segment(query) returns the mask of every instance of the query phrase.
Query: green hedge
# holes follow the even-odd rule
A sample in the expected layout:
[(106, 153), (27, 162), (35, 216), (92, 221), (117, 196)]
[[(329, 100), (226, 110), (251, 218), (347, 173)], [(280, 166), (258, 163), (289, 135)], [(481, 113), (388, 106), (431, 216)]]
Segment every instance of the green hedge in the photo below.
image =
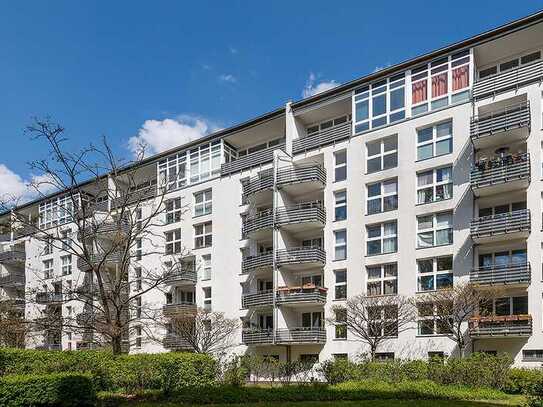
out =
[(0, 349), (0, 375), (21, 374), (44, 374), (64, 372), (83, 373), (89, 373), (97, 390), (121, 390), (129, 392), (145, 389), (159, 389), (167, 392), (186, 387), (211, 386), (216, 382), (218, 374), (216, 361), (208, 355), (184, 353), (140, 354), (115, 356), (109, 352), (99, 351), (87, 351), (65, 352), (11, 349)]
[(29, 375), (11, 375), (0, 378), (0, 405), (6, 407), (32, 407), (36, 406), (45, 407), (63, 407), (90, 406), (94, 405), (96, 395), (90, 375), (69, 373), (55, 373), (53, 374)]
[(513, 394), (531, 394), (538, 385), (538, 384), (543, 383), (543, 369), (510, 368), (507, 382), (503, 390), (508, 393)]

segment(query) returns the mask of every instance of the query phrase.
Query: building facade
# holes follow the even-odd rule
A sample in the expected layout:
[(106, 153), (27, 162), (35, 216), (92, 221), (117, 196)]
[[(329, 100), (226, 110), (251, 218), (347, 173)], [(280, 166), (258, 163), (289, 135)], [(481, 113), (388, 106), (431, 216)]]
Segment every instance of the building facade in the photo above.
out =
[[(157, 191), (145, 197), (151, 201), (166, 187), (166, 216), (156, 232), (164, 235), (164, 253), (172, 255), (188, 248), (182, 260), (194, 263), (194, 273), (170, 279), (165, 289), (148, 292), (143, 300), (162, 309), (165, 315), (185, 312), (197, 306), (221, 312), (244, 321), (235, 352), (252, 352), (291, 360), (353, 356), (368, 350), (352, 334), (325, 323), (332, 307), (357, 294), (418, 296), (468, 280), (484, 288), (500, 286), (504, 295), (489, 305), (488, 317), (473, 317), (466, 326), (470, 351), (509, 352), (519, 365), (533, 366), (543, 361), (542, 205), (543, 197), (543, 13), (539, 13), (297, 102), (288, 102), (285, 107), (142, 162), (141, 183)], [(25, 231), (6, 230), (0, 241), (1, 294), (4, 301), (16, 301), (29, 319), (35, 317), (34, 304), (25, 306), (20, 289), (45, 285), (37, 306), (65, 315), (84, 312), (60, 301), (64, 287), (83, 284), (86, 270), (59, 250), (49, 250)], [(431, 312), (420, 315), (412, 327), (386, 342), (378, 351), (379, 358), (426, 358), (432, 355), (455, 355), (455, 344), (440, 329)], [(29, 217), (69, 235), (71, 222), (58, 209), (64, 196), (60, 195), (24, 206)], [(85, 342), (59, 326), (27, 344), (32, 347), (75, 350)], [(173, 331), (161, 330), (162, 342), (148, 342), (131, 338), (130, 352), (157, 352), (185, 348)], [(163, 262), (158, 254), (141, 261)], [(138, 273), (138, 262), (130, 266)], [(106, 209), (115, 203), (104, 201)]]

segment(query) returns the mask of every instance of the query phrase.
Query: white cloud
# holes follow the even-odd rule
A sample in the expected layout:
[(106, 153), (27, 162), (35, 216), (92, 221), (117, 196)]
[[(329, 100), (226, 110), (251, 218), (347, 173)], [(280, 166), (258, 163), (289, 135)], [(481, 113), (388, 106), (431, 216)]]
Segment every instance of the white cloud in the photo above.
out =
[(219, 80), (223, 82), (231, 83), (235, 83), (237, 82), (237, 78), (234, 75), (230, 74), (222, 74), (219, 76)]
[(3, 164), (0, 164), (0, 201), (9, 204), (20, 204), (50, 193), (57, 189), (50, 176), (46, 175), (33, 175), (30, 179), (26, 180)]
[(339, 83), (334, 80), (317, 82), (317, 78), (315, 74), (311, 72), (304, 88), (302, 92), (302, 98), (306, 98), (339, 86)]
[(146, 120), (138, 131), (138, 135), (130, 138), (128, 142), (129, 148), (136, 156), (141, 152), (142, 146), (145, 146), (145, 155), (148, 156), (167, 150), (198, 139), (218, 129), (218, 126), (203, 118), (189, 115), (181, 115), (174, 119), (154, 120)]

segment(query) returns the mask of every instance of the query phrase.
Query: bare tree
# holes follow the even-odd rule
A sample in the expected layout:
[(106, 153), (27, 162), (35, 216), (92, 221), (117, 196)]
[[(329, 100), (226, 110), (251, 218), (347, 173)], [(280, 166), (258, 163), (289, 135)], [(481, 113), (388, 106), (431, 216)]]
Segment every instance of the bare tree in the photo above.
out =
[[(79, 281), (75, 281), (72, 288), (62, 287), (61, 292), (41, 292), (39, 285), (26, 293), (27, 300), (47, 305), (41, 318), (32, 321), (35, 328), (46, 332), (61, 329), (80, 334), (88, 346), (110, 345), (114, 353), (122, 353), (135, 329), (150, 334), (161, 315), (161, 309), (155, 305), (146, 303), (146, 295), (153, 290), (162, 290), (166, 281), (181, 270), (178, 266), (186, 254), (179, 241), (165, 250), (165, 237), (160, 228), (164, 223), (166, 206), (164, 201), (165, 187), (157, 184), (156, 164), (145, 165), (143, 148), (133, 161), (118, 159), (104, 137), (99, 145), (92, 144), (74, 153), (66, 149), (65, 128), (48, 120), (36, 120), (26, 130), (33, 140), (46, 143), (47, 158), (30, 163), (31, 172), (41, 174), (31, 185), (40, 199), (53, 209), (37, 212), (36, 206), (18, 205), (17, 198), (0, 201), (0, 208), (9, 214), (10, 225), (16, 238), (25, 237), (38, 241), (44, 247), (38, 258), (53, 247), (71, 258), (82, 272)], [(61, 314), (56, 310), (61, 303), (81, 304), (73, 309), (83, 310), (72, 317)], [(35, 273), (38, 280), (42, 279), (44, 287), (50, 279), (40, 270)], [(177, 215), (180, 219), (186, 208), (178, 208)], [(42, 191), (59, 191), (52, 197)], [(155, 261), (143, 261), (153, 255)], [(164, 266), (164, 260), (168, 260), (169, 266)], [(55, 325), (52, 320), (62, 320)]]
[(29, 327), (24, 318), (24, 307), (22, 310), (18, 299), (12, 299), (8, 300), (4, 300), (0, 302), (0, 346), (21, 348), (24, 347), (26, 335)]
[(229, 318), (225, 317), (224, 313), (212, 311), (200, 308), (195, 308), (193, 312), (187, 312), (175, 318), (171, 319), (169, 329), (180, 343), (185, 345), (187, 350), (191, 350), (197, 353), (202, 353), (220, 355), (237, 344), (235, 341), (238, 332), (241, 326), (240, 320), (236, 318)]
[(380, 345), (406, 330), (414, 319), (414, 308), (411, 301), (404, 297), (398, 295), (394, 296), (370, 296), (363, 294), (349, 298), (346, 302), (345, 306), (335, 305), (331, 308), (334, 314), (340, 317), (334, 318), (329, 318), (327, 321), (338, 329), (346, 329), (363, 342), (369, 346), (371, 359), (374, 360), (376, 351)]
[(456, 343), (458, 347), (460, 356), (464, 357), (465, 351), (469, 338), (467, 330), (467, 324), (470, 318), (475, 315), (480, 315), (484, 309), (481, 305), (493, 301), (499, 294), (499, 290), (489, 288), (481, 289), (469, 283), (459, 283), (450, 288), (439, 290), (429, 293), (422, 297), (417, 297), (417, 307), (419, 311), (419, 316), (427, 316), (427, 319), (421, 319), (421, 324), (436, 324), (439, 333), (446, 335)]

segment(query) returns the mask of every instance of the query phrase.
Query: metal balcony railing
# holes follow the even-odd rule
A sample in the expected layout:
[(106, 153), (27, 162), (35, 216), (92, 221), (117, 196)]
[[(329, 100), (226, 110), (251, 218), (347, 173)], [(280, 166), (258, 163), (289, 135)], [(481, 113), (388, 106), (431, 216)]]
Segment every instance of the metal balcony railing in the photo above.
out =
[(532, 332), (532, 317), (529, 315), (514, 315), (510, 316), (475, 317), (470, 319), (469, 324), (469, 333), (471, 337), (506, 337), (531, 336)]
[(515, 156), (510, 156), (505, 159), (496, 160), (491, 162), (481, 163), (475, 165), (470, 174), (470, 181), (472, 189), (476, 189), (495, 185), (518, 180), (526, 179), (530, 180), (530, 158), (528, 153)]
[(242, 332), (242, 341), (245, 345), (268, 344), (273, 343), (273, 329), (244, 329)]
[(312, 134), (305, 137), (293, 140), (293, 154), (296, 154), (340, 141), (352, 137), (352, 122), (349, 121), (344, 123)]
[(242, 308), (259, 307), (267, 306), (271, 306), (273, 302), (273, 290), (262, 290), (264, 291), (259, 291), (252, 293), (242, 294)]
[(512, 129), (526, 127), (530, 128), (530, 105), (528, 100), (523, 102), (512, 105), (487, 113), (472, 117), (470, 125), (470, 136), (472, 140), (474, 140), (491, 135), (495, 133), (502, 132)]
[(292, 247), (294, 248), (279, 249), (276, 253), (276, 262), (279, 266), (284, 265), (290, 264), (311, 263), (315, 263), (326, 264), (326, 252), (320, 247)]
[(96, 221), (88, 220), (85, 224), (81, 225), (81, 227), (78, 233), (78, 239), (81, 240), (92, 237), (93, 238), (108, 237), (115, 234), (125, 234), (129, 233), (130, 229), (130, 222), (127, 220), (115, 220), (110, 218), (102, 221)]
[(163, 340), (163, 344), (164, 348), (169, 349), (175, 351), (190, 351), (194, 349), (187, 340), (180, 336), (176, 334), (172, 333), (167, 333)]
[(168, 272), (168, 275), (165, 277), (164, 282), (166, 284), (174, 284), (180, 282), (186, 282), (194, 284), (197, 282), (197, 275), (196, 271), (192, 270), (185, 270), (177, 272)]
[(296, 328), (278, 329), (276, 331), (276, 343), (326, 343), (326, 332), (324, 328), (312, 328), (300, 327)]
[(167, 316), (172, 316), (185, 314), (186, 315), (194, 314), (197, 309), (197, 305), (192, 302), (179, 302), (175, 303), (165, 304), (163, 307), (163, 314)]
[(111, 204), (111, 208), (115, 209), (130, 205), (147, 200), (153, 198), (157, 197), (157, 188), (156, 181), (147, 181), (144, 186), (142, 186), (138, 189), (133, 191), (123, 192), (123, 195), (119, 197), (112, 200)]
[(38, 292), (36, 295), (36, 302), (39, 304), (48, 304), (62, 302), (64, 298), (63, 294), (61, 293), (47, 292)]
[(492, 96), (496, 94), (510, 90), (516, 89), (527, 84), (540, 81), (543, 79), (543, 62), (542, 60), (519, 67), (502, 73), (498, 73), (494, 75), (477, 80), (473, 85), (472, 96), (473, 99), (477, 100)]
[(274, 178), (273, 169), (269, 169), (262, 171), (257, 175), (251, 178), (243, 184), (243, 199), (245, 200), (252, 195), (258, 192), (268, 190), (272, 190), (274, 185)]
[(245, 237), (250, 233), (263, 229), (273, 228), (273, 212), (272, 208), (267, 210), (258, 212), (258, 213), (252, 216), (249, 216), (244, 220), (242, 228), (242, 235)]
[(24, 285), (25, 281), (25, 277), (23, 273), (18, 273), (11, 271), (8, 272), (8, 273), (0, 275), (0, 286), (3, 287), (12, 287)]
[(327, 289), (322, 287), (314, 286), (302, 286), (300, 287), (280, 287), (277, 291), (277, 304), (302, 303), (326, 303)]
[(277, 183), (278, 187), (293, 184), (307, 182), (318, 182), (324, 185), (326, 184), (326, 173), (322, 166), (318, 165), (300, 165), (296, 166), (289, 166), (278, 169), (277, 174)]
[(499, 264), (476, 268), (470, 272), (470, 282), (478, 285), (523, 284), (529, 284), (531, 280), (531, 268), (529, 262), (524, 262), (520, 263)]
[(14, 249), (9, 249), (3, 252), (0, 252), (0, 264), (24, 264), (24, 263), (26, 259), (25, 251), (24, 250)]
[(254, 270), (262, 268), (271, 267), (273, 263), (273, 253), (265, 253), (254, 256), (245, 257), (242, 261), (242, 273), (248, 273)]
[(77, 258), (77, 265), (81, 272), (85, 272), (92, 271), (93, 267), (98, 265), (101, 263), (104, 265), (116, 264), (119, 265), (123, 262), (123, 253), (115, 251), (106, 255), (105, 253), (96, 253), (89, 255), (88, 261), (83, 258)]
[(311, 202), (307, 202), (285, 207), (280, 207), (276, 209), (276, 217), (275, 222), (278, 226), (282, 225), (311, 222), (318, 222), (324, 225), (326, 222), (326, 215), (324, 205), (319, 201), (315, 201)]
[(241, 157), (233, 161), (228, 162), (221, 165), (221, 176), (223, 176), (238, 172), (243, 170), (260, 166), (264, 164), (269, 163), (273, 161), (273, 152), (278, 149), (285, 150), (285, 144), (283, 143), (251, 154)]
[(477, 218), (471, 221), (470, 228), (470, 232), (471, 236), (474, 240), (499, 235), (522, 232), (530, 232), (530, 210), (519, 210), (517, 211), (493, 215)]

